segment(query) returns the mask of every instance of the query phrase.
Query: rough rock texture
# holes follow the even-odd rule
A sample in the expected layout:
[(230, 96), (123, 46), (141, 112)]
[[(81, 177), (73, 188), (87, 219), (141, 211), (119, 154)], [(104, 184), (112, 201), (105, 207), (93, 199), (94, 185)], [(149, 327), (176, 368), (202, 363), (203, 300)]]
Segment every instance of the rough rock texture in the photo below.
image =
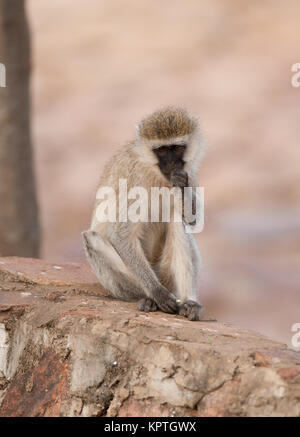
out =
[(273, 341), (253, 332), (213, 321), (191, 322), (184, 318), (159, 312), (148, 314), (137, 311), (135, 303), (120, 302), (107, 297), (86, 266), (75, 264), (51, 264), (37, 260), (17, 258), (0, 258), (0, 416), (243, 416), (300, 416), (300, 354), (288, 349), (286, 345)]

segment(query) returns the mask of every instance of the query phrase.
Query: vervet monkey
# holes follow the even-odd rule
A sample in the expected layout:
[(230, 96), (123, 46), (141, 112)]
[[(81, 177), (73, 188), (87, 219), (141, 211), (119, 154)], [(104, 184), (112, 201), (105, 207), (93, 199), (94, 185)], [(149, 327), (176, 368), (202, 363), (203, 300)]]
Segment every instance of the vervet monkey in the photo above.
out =
[[(178, 313), (187, 317), (191, 320), (200, 320), (204, 311), (202, 305), (196, 302), (200, 267), (200, 257), (193, 234), (185, 232), (186, 222), (137, 222), (127, 221), (103, 222), (98, 220), (96, 212), (100, 202), (97, 198), (90, 229), (82, 233), (87, 260), (102, 286), (114, 296), (122, 300), (138, 300), (138, 309), (145, 311), (155, 311), (159, 309), (168, 313)], [(197, 170), (203, 147), (197, 118), (188, 114), (183, 108), (167, 108), (155, 112), (141, 121), (137, 126), (135, 140), (126, 145), (110, 160), (105, 169), (100, 182), (100, 188), (106, 186), (111, 187), (119, 194), (119, 179), (127, 179), (128, 188), (136, 186), (145, 188), (149, 193), (152, 187), (181, 187), (198, 187)], [(194, 194), (191, 199), (194, 208), (195, 201)]]

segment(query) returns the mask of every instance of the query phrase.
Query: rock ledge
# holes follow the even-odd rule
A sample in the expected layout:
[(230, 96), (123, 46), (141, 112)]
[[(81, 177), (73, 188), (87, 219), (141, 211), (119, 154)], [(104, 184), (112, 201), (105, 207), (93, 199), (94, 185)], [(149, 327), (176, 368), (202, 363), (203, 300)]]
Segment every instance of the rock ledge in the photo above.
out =
[(113, 300), (106, 295), (87, 266), (76, 264), (51, 264), (40, 260), (13, 258), (0, 258), (0, 416), (251, 416), (300, 416), (300, 353), (288, 349), (286, 345), (271, 340), (257, 333), (214, 321), (191, 322), (179, 316), (159, 312), (148, 314), (137, 311), (136, 304)]

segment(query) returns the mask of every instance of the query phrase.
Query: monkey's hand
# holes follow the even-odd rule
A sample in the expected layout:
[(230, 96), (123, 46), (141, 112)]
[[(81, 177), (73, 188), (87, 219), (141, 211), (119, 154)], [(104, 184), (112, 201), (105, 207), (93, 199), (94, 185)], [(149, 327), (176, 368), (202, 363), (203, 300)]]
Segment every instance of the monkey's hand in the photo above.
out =
[(171, 172), (170, 179), (170, 180), (173, 186), (183, 188), (188, 186), (188, 173), (183, 170), (179, 169), (175, 169)]
[(179, 307), (176, 298), (166, 289), (162, 287), (158, 288), (153, 294), (153, 298), (158, 307), (163, 311), (167, 313), (178, 313), (179, 309)]
[(156, 303), (152, 299), (148, 298), (143, 298), (139, 300), (137, 306), (140, 311), (150, 312), (157, 311), (158, 309), (158, 307)]
[(190, 300), (186, 300), (180, 305), (179, 310), (179, 314), (188, 318), (189, 320), (194, 321), (198, 321), (202, 319), (204, 313), (204, 309), (202, 305), (194, 301)]

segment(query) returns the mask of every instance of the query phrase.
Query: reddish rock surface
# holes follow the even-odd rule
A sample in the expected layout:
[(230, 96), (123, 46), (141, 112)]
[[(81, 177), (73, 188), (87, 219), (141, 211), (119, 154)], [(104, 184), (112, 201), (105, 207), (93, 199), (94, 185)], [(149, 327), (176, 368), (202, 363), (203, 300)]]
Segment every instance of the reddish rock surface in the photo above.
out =
[(2, 289), (16, 289), (33, 287), (39, 285), (42, 289), (67, 291), (71, 290), (78, 293), (88, 291), (93, 294), (108, 295), (100, 286), (95, 276), (86, 264), (72, 263), (50, 263), (42, 260), (29, 258), (8, 257), (4, 257), (0, 259), (0, 280)]
[(49, 349), (44, 352), (36, 366), (23, 373), (22, 369), (16, 374), (8, 388), (1, 406), (1, 416), (46, 416), (59, 415), (62, 400), (65, 396), (67, 388), (68, 362), (60, 360), (60, 358), (53, 350)]
[(222, 416), (300, 416), (300, 353), (288, 349), (286, 345), (271, 340), (254, 332), (214, 321), (191, 322), (184, 318), (159, 312), (148, 314), (137, 311), (135, 303), (121, 302), (107, 297), (85, 265), (59, 264), (60, 269), (42, 261), (17, 258), (0, 258), (0, 416)]

